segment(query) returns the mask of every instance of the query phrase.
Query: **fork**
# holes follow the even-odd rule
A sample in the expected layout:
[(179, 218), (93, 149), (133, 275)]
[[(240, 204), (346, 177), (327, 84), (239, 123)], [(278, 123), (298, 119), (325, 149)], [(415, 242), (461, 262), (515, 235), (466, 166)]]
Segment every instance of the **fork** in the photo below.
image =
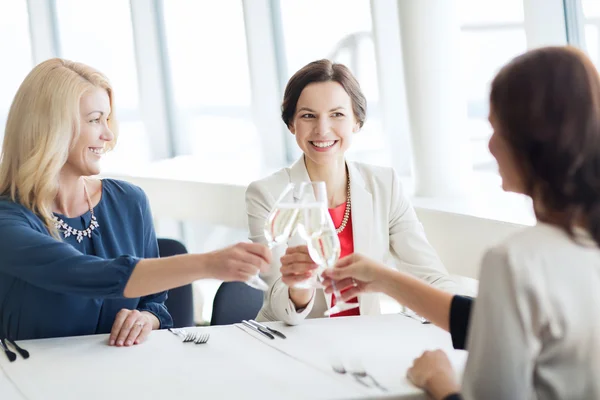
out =
[(210, 334), (208, 333), (200, 333), (202, 334), (198, 334), (196, 339), (194, 343), (197, 344), (202, 344), (207, 343), (210, 337)]
[(175, 335), (182, 338), (183, 340), (187, 336), (187, 332), (183, 329), (176, 329), (168, 328), (168, 332), (169, 331)]
[[(339, 364), (335, 364), (331, 366), (335, 372), (342, 375), (349, 373), (348, 372), (344, 367), (343, 365)], [(356, 381), (365, 386), (370, 388), (371, 386), (362, 380), (359, 376), (352, 374), (351, 374), (355, 379)]]
[(404, 311), (400, 311), (399, 314), (416, 320), (422, 323), (423, 324), (430, 324), (430, 321), (423, 317), (422, 317), (415, 313), (409, 313)]
[(367, 373), (365, 370), (359, 368), (355, 370), (351, 372), (350, 372), (353, 376), (363, 378), (369, 378), (374, 384), (377, 387), (381, 390), (387, 393), (388, 389), (379, 383), (373, 376), (373, 375)]
[(183, 343), (195, 342), (197, 339), (197, 334), (189, 332), (185, 337), (183, 341)]
[(172, 333), (181, 338), (184, 343), (196, 341), (196, 335), (193, 333), (188, 333), (186, 330), (182, 329), (175, 329), (169, 328), (168, 330)]

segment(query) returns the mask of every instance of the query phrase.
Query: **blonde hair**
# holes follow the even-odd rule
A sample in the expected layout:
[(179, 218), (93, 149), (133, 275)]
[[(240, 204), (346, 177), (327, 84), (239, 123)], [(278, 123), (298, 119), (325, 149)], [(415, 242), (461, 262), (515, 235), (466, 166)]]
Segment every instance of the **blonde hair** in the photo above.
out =
[(53, 201), (57, 195), (59, 183), (59, 175), (68, 158), (69, 152), (79, 135), (80, 111), (80, 99), (89, 89), (100, 88), (107, 90), (112, 112), (108, 124), (114, 135), (114, 140), (106, 144), (107, 151), (115, 147), (118, 135), (113, 105), (113, 90), (107, 78), (100, 72), (86, 65), (58, 58), (54, 58), (43, 62), (32, 69), (19, 88), (12, 103), (7, 119), (0, 163), (0, 195), (7, 196), (29, 209), (41, 218), (54, 238), (61, 239), (52, 219)]

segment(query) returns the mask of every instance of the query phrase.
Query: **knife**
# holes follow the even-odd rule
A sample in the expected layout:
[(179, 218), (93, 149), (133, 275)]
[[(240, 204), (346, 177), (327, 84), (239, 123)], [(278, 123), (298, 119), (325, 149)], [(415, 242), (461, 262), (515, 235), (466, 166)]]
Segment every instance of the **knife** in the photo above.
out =
[(6, 343), (5, 345), (4, 339), (0, 339), (0, 346), (4, 351), (10, 362), (14, 362), (16, 359), (16, 354), (7, 348)]
[(275, 339), (275, 338), (272, 334), (265, 330), (259, 327), (255, 326), (251, 324), (247, 321), (246, 320), (242, 320), (242, 323), (246, 326), (254, 330), (255, 331), (260, 333), (270, 338), (271, 339)]
[(281, 332), (271, 328), (256, 321), (251, 319), (252, 320), (249, 320), (250, 323), (258, 327), (262, 328), (279, 337), (283, 339), (286, 339), (286, 336), (282, 333)]

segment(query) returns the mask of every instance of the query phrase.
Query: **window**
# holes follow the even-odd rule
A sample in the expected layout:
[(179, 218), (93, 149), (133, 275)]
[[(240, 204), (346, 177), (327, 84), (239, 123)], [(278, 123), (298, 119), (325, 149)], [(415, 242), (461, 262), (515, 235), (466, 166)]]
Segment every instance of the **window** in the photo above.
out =
[(599, 41), (600, 33), (600, 2), (596, 0), (582, 0), (582, 5), (585, 22), (585, 38), (587, 49), (587, 53), (598, 69), (600, 65), (600, 39)]
[(6, 40), (0, 40), (0, 54), (9, 55), (8, 61), (3, 63), (0, 78), (0, 127), (0, 140), (3, 136), (6, 119), (10, 106), (18, 88), (25, 77), (32, 68), (32, 53), (29, 35), (29, 25), (26, 1), (20, 0), (18, 1), (0, 2), (0, 37)]
[(349, 67), (358, 80), (367, 99), (368, 110), (367, 119), (361, 133), (357, 135), (348, 154), (350, 158), (381, 164), (389, 164), (389, 156), (382, 131), (379, 102), (378, 81), (372, 32), (372, 21), (369, 0), (355, 0), (350, 2), (346, 0), (281, 0), (281, 16), (284, 36), (285, 58), (287, 69), (286, 79), (290, 77), (299, 69), (311, 61), (326, 58), (342, 63)]
[(255, 179), (260, 176), (262, 166), (260, 137), (254, 125), (251, 104), (251, 93), (242, 2), (238, 0), (221, 0), (217, 2), (200, 2), (193, 0), (172, 0), (164, 2), (164, 17), (167, 48), (177, 115), (178, 135), (183, 135), (183, 141), (189, 145), (193, 160), (191, 174), (209, 173), (211, 180), (228, 179), (224, 174), (233, 168)]
[(479, 0), (461, 0), (458, 2), (461, 21), (462, 71), (468, 110), (467, 130), (471, 139), (472, 149), (472, 157), (475, 169), (495, 170), (496, 164), (487, 147), (491, 129), (487, 121), (488, 113), (488, 106), (489, 86), (495, 75), (501, 67), (517, 55), (527, 50), (524, 22), (523, 0), (490, 0), (483, 2)]
[(115, 108), (120, 127), (119, 143), (113, 152), (106, 156), (103, 166), (106, 171), (122, 170), (133, 164), (137, 165), (149, 162), (151, 157), (147, 134), (140, 116), (139, 96), (129, 2), (118, 0), (106, 0), (100, 3), (95, 0), (56, 0), (56, 7), (59, 30), (61, 57), (87, 64), (103, 72), (110, 80), (115, 92)]

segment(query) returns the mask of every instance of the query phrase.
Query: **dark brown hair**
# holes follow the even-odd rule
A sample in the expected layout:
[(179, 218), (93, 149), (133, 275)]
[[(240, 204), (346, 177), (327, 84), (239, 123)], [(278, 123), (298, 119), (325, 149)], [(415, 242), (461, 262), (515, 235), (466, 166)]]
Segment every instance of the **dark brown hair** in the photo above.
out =
[(492, 84), (490, 98), (491, 109), (499, 124), (500, 134), (507, 142), (519, 163), (518, 167), (523, 177), (526, 193), (534, 198), (536, 216), (539, 220), (560, 226), (572, 236), (575, 224), (584, 223), (595, 241), (600, 246), (600, 81), (597, 70), (584, 53), (572, 47), (547, 47), (530, 51), (514, 59), (499, 72)]
[(354, 116), (362, 129), (366, 116), (367, 102), (358, 82), (346, 66), (338, 63), (333, 63), (329, 60), (323, 59), (308, 64), (294, 74), (287, 83), (281, 108), (283, 122), (289, 127), (293, 120), (298, 100), (305, 87), (312, 83), (333, 81), (339, 83), (344, 89), (351, 99)]

